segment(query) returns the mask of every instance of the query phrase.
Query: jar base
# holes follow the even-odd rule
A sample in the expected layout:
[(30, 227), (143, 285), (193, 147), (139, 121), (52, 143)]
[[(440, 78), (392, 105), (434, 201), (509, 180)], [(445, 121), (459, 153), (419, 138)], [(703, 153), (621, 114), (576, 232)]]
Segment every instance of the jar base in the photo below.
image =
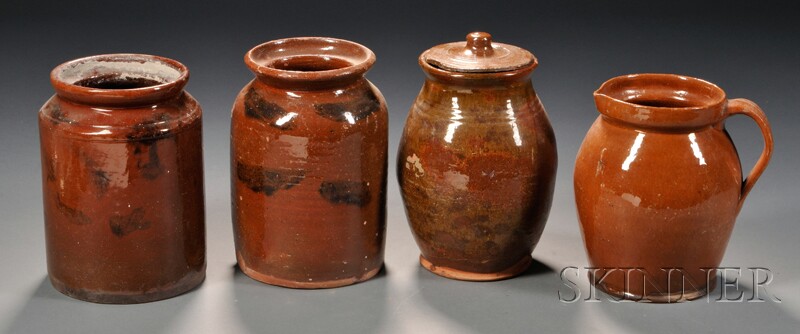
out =
[(621, 301), (624, 300), (646, 303), (677, 303), (690, 301), (704, 297), (710, 292), (714, 290), (716, 285), (716, 280), (711, 280), (709, 285), (702, 289), (693, 291), (668, 294), (637, 295), (629, 292), (621, 291), (611, 288), (602, 283), (593, 285), (599, 290)]
[(65, 295), (72, 298), (93, 303), (106, 304), (135, 304), (144, 303), (167, 299), (189, 292), (201, 284), (205, 278), (205, 267), (202, 271), (192, 272), (168, 288), (160, 288), (150, 292), (141, 293), (133, 292), (101, 292), (83, 289), (75, 289), (71, 288), (59, 280), (51, 276), (49, 278), (52, 285), (56, 290)]
[(529, 255), (524, 257), (519, 261), (510, 267), (501, 271), (490, 273), (483, 273), (469, 272), (457, 269), (441, 266), (437, 266), (433, 264), (422, 255), (419, 258), (422, 266), (429, 271), (437, 275), (447, 278), (466, 281), (496, 281), (511, 278), (520, 274), (526, 270), (530, 266), (533, 261), (533, 257)]
[(284, 279), (258, 272), (250, 268), (239, 258), (238, 266), (243, 273), (252, 279), (266, 284), (288, 288), (299, 289), (325, 289), (346, 286), (362, 282), (370, 279), (377, 275), (383, 267), (383, 263), (379, 266), (366, 272), (362, 275), (358, 277), (352, 277), (341, 279), (325, 281), (317, 281), (301, 282)]

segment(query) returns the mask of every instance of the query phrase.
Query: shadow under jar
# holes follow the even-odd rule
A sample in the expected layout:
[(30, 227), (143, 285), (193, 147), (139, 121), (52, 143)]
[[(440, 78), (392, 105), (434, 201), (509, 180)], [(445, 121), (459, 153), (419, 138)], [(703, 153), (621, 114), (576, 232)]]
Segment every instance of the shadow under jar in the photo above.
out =
[(110, 54), (77, 59), (58, 66), (51, 72), (51, 82), (57, 92), (39, 111), (44, 210), (49, 280), (57, 290), (71, 297), (96, 303), (139, 303), (169, 298), (183, 293), (199, 285), (205, 277), (205, 228), (201, 120), (201, 108), (193, 98), (183, 90), (189, 76), (187, 68), (174, 60), (142, 54)]
[[(574, 174), (575, 197), (585, 245), (591, 267), (590, 282), (602, 290), (616, 297), (643, 302), (677, 302), (700, 298), (713, 290), (716, 282), (716, 268), (720, 265), (737, 216), (748, 193), (766, 167), (772, 153), (773, 139), (766, 116), (756, 104), (744, 99), (727, 99), (724, 91), (717, 86), (701, 79), (669, 74), (635, 74), (609, 79), (593, 94), (600, 114), (588, 132), (577, 155)], [(737, 151), (724, 127), (726, 118), (739, 114), (749, 116), (759, 125), (765, 140), (764, 149), (756, 165), (744, 181)]]
[(420, 261), (425, 268), (436, 274), (449, 278), (474, 281), (489, 281), (512, 277), (525, 271), (532, 261), (531, 252), (542, 234), (551, 206), (557, 163), (555, 137), (546, 113), (531, 83), (530, 76), (538, 62), (530, 52), (511, 45), (492, 42), (490, 34), (477, 32), (467, 35), (467, 41), (444, 44), (425, 51), (419, 58), (419, 63), (427, 76), (423, 86), (410, 111), (399, 147), (397, 167), (398, 178), (410, 226), (421, 252)]
[(364, 46), (348, 41), (330, 38), (311, 37), (276, 40), (255, 47), (245, 55), (245, 62), (257, 78), (246, 85), (236, 99), (232, 113), (231, 152), (233, 224), (238, 265), (245, 274), (263, 283), (294, 288), (331, 288), (356, 283), (373, 277), (383, 266), (386, 219), (386, 171), (387, 167), (388, 115), (382, 94), (363, 76), (375, 62), (375, 55)]

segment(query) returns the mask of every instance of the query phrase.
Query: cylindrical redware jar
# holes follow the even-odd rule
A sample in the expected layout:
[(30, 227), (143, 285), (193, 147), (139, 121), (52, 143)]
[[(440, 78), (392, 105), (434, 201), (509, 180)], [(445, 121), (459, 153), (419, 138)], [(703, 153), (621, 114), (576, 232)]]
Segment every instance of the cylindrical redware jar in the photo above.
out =
[[(699, 298), (713, 290), (716, 279), (716, 269), (720, 264), (738, 213), (746, 196), (766, 167), (772, 153), (773, 139), (766, 116), (753, 102), (743, 99), (727, 100), (725, 92), (716, 85), (697, 78), (668, 74), (637, 74), (613, 78), (604, 83), (594, 94), (599, 116), (588, 132), (578, 153), (574, 174), (574, 184), (578, 213), (589, 261), (593, 269), (589, 271), (591, 284), (616, 297), (645, 302), (676, 302)], [(724, 126), (726, 118), (739, 114), (749, 116), (759, 125), (765, 140), (765, 147), (756, 165), (744, 181), (737, 152)]]
[(438, 275), (461, 280), (486, 281), (508, 278), (523, 272), (532, 262), (531, 252), (538, 241), (545, 226), (551, 204), (557, 165), (557, 157), (554, 134), (545, 111), (531, 83), (530, 76), (538, 62), (530, 52), (514, 46), (492, 42), (489, 33), (476, 32), (468, 35), (466, 42), (448, 43), (429, 49), (420, 56), (419, 62), (427, 78), (409, 114), (399, 148), (397, 171), (408, 220), (421, 251), (420, 261), (424, 267)]
[(364, 76), (376, 59), (368, 48), (353, 42), (332, 38), (309, 37), (276, 40), (256, 46), (245, 55), (245, 62), (257, 77), (244, 87), (235, 102), (232, 113), (231, 151), (233, 223), (238, 265), (245, 274), (264, 283), (294, 288), (329, 288), (352, 284), (372, 278), (381, 268), (383, 263), (386, 222), (386, 186), (388, 115), (383, 96)]
[(204, 202), (201, 121), (201, 108), (192, 96), (183, 91), (190, 74), (185, 66), (171, 59), (141, 54), (109, 54), (77, 59), (58, 66), (51, 73), (51, 82), (57, 92), (39, 111), (45, 227), (49, 278), (55, 288), (68, 296), (97, 303), (141, 303), (173, 297), (192, 289), (204, 280), (206, 266), (205, 253)]

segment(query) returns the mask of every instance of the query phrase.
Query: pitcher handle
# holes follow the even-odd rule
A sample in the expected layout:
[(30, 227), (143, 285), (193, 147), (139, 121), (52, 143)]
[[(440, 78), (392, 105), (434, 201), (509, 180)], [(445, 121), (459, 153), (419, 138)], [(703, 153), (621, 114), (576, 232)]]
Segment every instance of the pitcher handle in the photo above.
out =
[(744, 200), (758, 179), (766, 168), (771, 157), (774, 143), (770, 126), (766, 116), (760, 107), (752, 101), (745, 99), (738, 98), (736, 99), (729, 99), (727, 107), (727, 117), (739, 114), (745, 115), (754, 120), (760, 129), (764, 139), (764, 148), (756, 164), (743, 181), (737, 210), (737, 214), (741, 210)]

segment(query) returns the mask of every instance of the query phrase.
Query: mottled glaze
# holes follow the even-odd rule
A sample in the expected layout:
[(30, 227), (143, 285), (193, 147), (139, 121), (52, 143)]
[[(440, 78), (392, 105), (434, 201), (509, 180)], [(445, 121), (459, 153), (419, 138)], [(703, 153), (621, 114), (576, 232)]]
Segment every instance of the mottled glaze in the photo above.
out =
[[(594, 95), (600, 115), (590, 129), (577, 156), (574, 178), (576, 201), (584, 239), (591, 266), (601, 268), (590, 278), (597, 287), (612, 295), (640, 301), (671, 302), (698, 298), (713, 290), (716, 274), (712, 268), (719, 266), (734, 225), (735, 219), (747, 194), (766, 167), (771, 154), (773, 141), (766, 115), (753, 103), (743, 99), (728, 100), (721, 88), (700, 79), (668, 74), (639, 74), (613, 78), (602, 85)], [(735, 114), (743, 114), (754, 119), (761, 129), (765, 140), (765, 148), (755, 167), (744, 181), (737, 152), (724, 126), (725, 119)]]
[(51, 72), (51, 81), (57, 93), (39, 111), (45, 227), (49, 278), (55, 288), (68, 296), (97, 303), (140, 303), (172, 297), (185, 292), (200, 284), (206, 276), (201, 116), (201, 106), (183, 89), (188, 79), (188, 69), (176, 61), (154, 56), (131, 54), (115, 54), (82, 58), (58, 66)]
[[(409, 114), (398, 152), (398, 177), (408, 219), (421, 253), (420, 261), (425, 268), (441, 276), (463, 280), (484, 281), (508, 278), (523, 272), (531, 262), (531, 252), (541, 236), (551, 205), (557, 160), (554, 134), (544, 109), (532, 86), (530, 75), (537, 64), (533, 55), (518, 57), (522, 62), (508, 70), (508, 64), (491, 71), (473, 72), (468, 65), (463, 71), (445, 70), (428, 63), (430, 52), (420, 55), (419, 64), (428, 76)], [(493, 44), (486, 33), (473, 33), (460, 46), (475, 54)]]
[(245, 86), (237, 98), (232, 111), (231, 150), (233, 224), (238, 264), (245, 274), (264, 283), (295, 288), (331, 288), (368, 280), (379, 271), (383, 263), (386, 222), (386, 185), (388, 118), (385, 102), (381, 94), (364, 76), (375, 60), (374, 54), (364, 46), (340, 39), (313, 37), (276, 40), (258, 46), (246, 53), (245, 62), (258, 77)]

